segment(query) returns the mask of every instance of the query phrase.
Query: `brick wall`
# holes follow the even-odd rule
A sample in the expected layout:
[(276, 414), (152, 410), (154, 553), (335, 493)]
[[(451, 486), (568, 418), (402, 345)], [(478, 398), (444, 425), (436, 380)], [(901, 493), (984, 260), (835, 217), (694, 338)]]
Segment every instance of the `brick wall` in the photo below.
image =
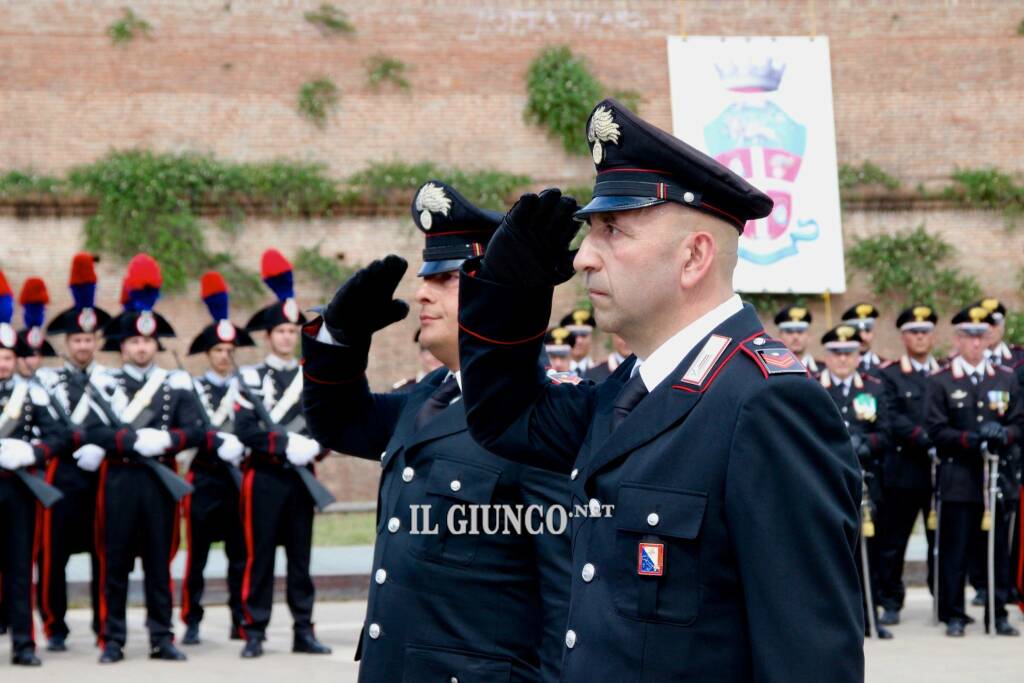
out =
[[(1024, 40), (1014, 33), (1024, 14), (1019, 4), (997, 0), (773, 0), (437, 0), (338, 2), (358, 29), (354, 37), (324, 37), (302, 17), (321, 0), (134, 0), (0, 0), (0, 171), (16, 168), (56, 173), (93, 160), (112, 149), (139, 147), (168, 151), (205, 151), (234, 161), (286, 157), (325, 162), (339, 178), (377, 160), (433, 161), (470, 168), (489, 167), (530, 174), (541, 184), (589, 182), (593, 168), (523, 121), (527, 63), (546, 45), (564, 43), (588, 57), (600, 79), (612, 88), (634, 88), (643, 94), (642, 114), (665, 128), (670, 124), (666, 35), (826, 35), (830, 37), (839, 161), (874, 161), (912, 186), (946, 177), (954, 168), (990, 165), (1020, 172), (1024, 83)], [(924, 224), (959, 246), (962, 265), (997, 296), (1015, 297), (1024, 236), (1005, 232), (998, 214), (944, 210), (891, 212), (844, 211), (845, 239)], [(268, 245), (293, 255), (299, 246), (322, 242), (325, 255), (343, 251), (349, 264), (361, 264), (394, 250), (416, 263), (421, 242), (407, 219), (403, 217), (311, 221), (247, 220), (243, 239), (230, 247), (251, 268)], [(64, 283), (69, 259), (81, 243), (81, 218), (21, 220), (0, 216), (4, 248), (0, 261), (15, 287), (28, 275), (43, 275), (50, 284), (54, 312), (70, 302)], [(414, 323), (406, 320), (376, 337), (368, 373), (377, 390), (415, 372)], [(300, 84), (323, 74), (335, 80), (342, 92), (340, 108), (323, 131), (297, 116), (295, 103)], [(325, 475), (343, 500), (373, 499), (377, 466), (350, 458), (336, 458), (322, 466)], [(411, 65), (411, 92), (369, 89), (362, 61), (380, 51)], [(177, 327), (179, 351), (208, 320), (194, 289), (158, 305)], [(153, 37), (115, 48), (104, 32), (126, 4), (153, 26)], [(122, 264), (102, 262), (100, 303), (115, 311)], [(881, 324), (877, 348), (886, 355), (899, 351), (890, 309)], [(848, 294), (832, 301), (836, 314), (865, 293), (863, 283), (853, 281)], [(556, 316), (577, 298), (574, 284), (559, 289)], [(301, 304), (319, 303), (320, 294), (299, 281)], [(825, 330), (821, 303), (815, 303), (813, 337)], [(399, 292), (411, 301), (416, 279), (408, 275)], [(240, 351), (242, 362), (258, 361), (258, 352)], [(224, 236), (209, 232), (214, 247)]]

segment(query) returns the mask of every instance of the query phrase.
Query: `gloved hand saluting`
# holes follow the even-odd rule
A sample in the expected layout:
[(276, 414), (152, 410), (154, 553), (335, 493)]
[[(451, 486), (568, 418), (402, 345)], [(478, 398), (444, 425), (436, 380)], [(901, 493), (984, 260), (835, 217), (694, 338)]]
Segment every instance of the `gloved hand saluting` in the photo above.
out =
[(10, 438), (0, 439), (0, 468), (10, 470), (14, 470), (34, 464), (36, 460), (34, 450), (29, 443), (20, 439)]
[(405, 301), (394, 298), (395, 291), (407, 268), (406, 260), (396, 255), (389, 255), (382, 260), (376, 260), (354, 274), (340, 287), (322, 313), (325, 325), (337, 342), (357, 346), (368, 346), (373, 333), (406, 317), (410, 308)]
[(581, 224), (572, 217), (579, 207), (574, 198), (565, 196), (557, 189), (546, 189), (539, 195), (525, 193), (508, 212), (487, 246), (481, 266), (481, 274), (499, 284), (537, 288), (553, 287), (570, 279), (575, 272), (572, 265), (574, 254), (569, 247)]

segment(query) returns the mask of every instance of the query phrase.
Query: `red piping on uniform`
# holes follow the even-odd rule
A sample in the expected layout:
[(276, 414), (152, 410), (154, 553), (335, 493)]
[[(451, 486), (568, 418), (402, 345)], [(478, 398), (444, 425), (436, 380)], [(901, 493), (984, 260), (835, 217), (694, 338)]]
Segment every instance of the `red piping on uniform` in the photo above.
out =
[(428, 233), (425, 239), (429, 240), (434, 237), (450, 235), (469, 234), (479, 234), (483, 231), (479, 230), (455, 230), (457, 231), (435, 232)]
[(115, 434), (115, 441), (116, 449), (120, 455), (124, 453), (124, 446), (123, 439), (127, 434), (128, 429), (124, 428), (119, 430)]
[(543, 337), (547, 332), (546, 328), (539, 333), (523, 339), (515, 341), (501, 341), (489, 338), (474, 332), (463, 326), (460, 321), (459, 325), (459, 329), (476, 338), (489, 343), (499, 345), (519, 345), (534, 341)]
[(916, 439), (919, 434), (922, 430), (920, 426), (915, 426), (910, 435), (910, 439)]
[(176, 435), (180, 442), (176, 449), (179, 451), (185, 449), (186, 439), (185, 431), (179, 428), (176, 428), (169, 430), (172, 434)]
[(702, 200), (699, 208), (709, 209), (714, 212), (722, 215), (731, 220), (740, 226), (744, 226), (745, 222), (734, 216)]
[(328, 385), (333, 385), (348, 384), (363, 378), (365, 376), (365, 372), (360, 373), (357, 375), (350, 378), (334, 381), (322, 380), (314, 377), (307, 372), (309, 371), (303, 371), (304, 379), (307, 379), (317, 384)]
[(31, 616), (35, 611), (35, 595), (36, 591), (35, 572), (32, 571), (32, 564), (37, 557), (40, 550), (40, 514), (43, 509), (41, 504), (37, 504), (37, 512), (33, 532), (33, 545), (29, 563), (30, 582), (29, 601), (30, 629), (30, 638), (35, 642), (35, 621)]
[[(52, 627), (55, 619), (50, 607), (50, 580), (52, 568), (52, 509), (44, 508), (40, 505), (42, 512), (42, 520), (41, 529), (43, 538), (40, 550), (41, 554), (41, 574), (40, 579), (42, 586), (42, 596), (40, 602), (40, 608), (44, 618), (43, 623), (44, 633), (48, 638), (52, 637)], [(56, 471), (59, 461), (54, 458), (47, 468), (46, 480), (50, 485), (54, 483)]]
[(670, 176), (673, 174), (666, 172), (652, 169), (630, 168), (613, 168), (598, 172), (597, 176), (603, 175), (608, 173), (625, 172), (647, 173), (658, 174), (666, 176)]
[[(241, 607), (246, 624), (252, 625), (254, 621), (248, 607), (248, 603), (251, 586), (251, 576), (254, 559), (254, 549), (252, 511), (252, 493), (255, 470), (251, 469), (246, 472), (240, 499), (244, 535), (247, 551), (246, 565), (243, 575), (241, 598)], [(248, 639), (244, 627), (240, 627), (243, 638)]]
[(960, 442), (964, 449), (968, 449), (969, 445), (967, 439), (968, 435), (969, 434), (965, 431), (961, 433)]
[[(183, 578), (180, 617), (183, 623), (188, 624), (187, 620), (190, 604), (189, 583), (193, 553), (192, 522), (192, 494), (185, 496), (182, 502), (183, 513), (185, 521), (187, 548), (186, 555), (185, 570)], [(194, 486), (194, 472), (190, 471), (186, 476), (186, 481)]]
[(1017, 518), (1019, 541), (1019, 545), (1017, 575), (1017, 586), (1019, 595), (1018, 606), (1024, 613), (1024, 486), (1020, 486), (1020, 491), (1019, 512)]
[(769, 375), (768, 371), (760, 361), (758, 361), (756, 354), (752, 351), (746, 348), (746, 346), (741, 345), (741, 349), (749, 356), (755, 361), (755, 365), (761, 371), (764, 378), (767, 378)]
[(82, 444), (83, 438), (83, 434), (81, 430), (76, 430), (72, 432), (72, 440), (73, 448), (77, 450)]
[(672, 385), (673, 389), (685, 391), (692, 393), (702, 393), (709, 388), (721, 370), (730, 362), (733, 357), (746, 343), (759, 336), (764, 336), (764, 330), (758, 332), (739, 342), (737, 346), (720, 362), (715, 370), (703, 385), (698, 389), (693, 389), (679, 385)]
[(98, 480), (96, 511), (94, 525), (94, 542), (98, 558), (99, 572), (98, 582), (99, 586), (98, 595), (99, 599), (98, 614), (99, 627), (98, 644), (101, 649), (105, 646), (105, 631), (108, 609), (106, 594), (106, 558), (105, 535), (105, 487), (108, 468), (108, 463), (105, 459), (100, 468)]
[(275, 453), (275, 451), (277, 436), (276, 432), (270, 431), (272, 432), (268, 432), (268, 453), (273, 454)]
[[(170, 605), (173, 611), (174, 582), (171, 572), (171, 565), (180, 545), (180, 506), (176, 505), (174, 506), (172, 535), (168, 558), (168, 582)], [(174, 635), (172, 631), (171, 637), (172, 643), (174, 640)]]

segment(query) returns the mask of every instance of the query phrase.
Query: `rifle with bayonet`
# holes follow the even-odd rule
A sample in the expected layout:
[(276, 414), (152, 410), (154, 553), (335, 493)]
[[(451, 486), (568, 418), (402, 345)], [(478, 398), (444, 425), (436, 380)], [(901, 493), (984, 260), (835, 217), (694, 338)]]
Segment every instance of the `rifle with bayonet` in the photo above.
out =
[[(50, 484), (39, 474), (32, 473), (23, 468), (13, 470), (14, 475), (20, 480), (44, 508), (49, 508), (63, 498), (63, 493), (58, 489)], [(7, 419), (0, 428), (0, 438), (10, 438), (20, 423), (20, 420)], [(31, 397), (27, 395), (25, 400), (31, 401)]]
[[(204, 428), (208, 432), (212, 431), (214, 432), (219, 431), (213, 423), (207, 411), (202, 397), (199, 392), (194, 379), (190, 377), (190, 383), (192, 390)], [(242, 485), (242, 473), (238, 466), (223, 460), (218, 457), (217, 460), (224, 466), (236, 488), (240, 490)], [(173, 355), (180, 371), (186, 372), (178, 353), (174, 350)]]
[[(175, 501), (179, 501), (194, 491), (193, 486), (176, 474), (169, 468), (151, 458), (145, 457), (140, 455), (137, 460), (150, 470)], [(86, 384), (86, 390), (93, 401), (102, 412), (112, 426), (121, 428), (140, 429), (148, 425), (154, 416), (153, 411), (148, 408), (144, 410), (129, 425), (123, 422), (106, 399), (90, 380)]]
[[(252, 405), (258, 417), (269, 431), (278, 431), (282, 432), (297, 431), (301, 429), (298, 419), (289, 424), (287, 428), (275, 422), (260, 398), (254, 395), (242, 377), (237, 365), (232, 361), (235, 371), (235, 376), (239, 392), (244, 399)], [(295, 467), (285, 459), (284, 467), (293, 469), (297, 473), (312, 499), (317, 510), (322, 511), (329, 505), (336, 501), (332, 493), (318, 480), (312, 472), (305, 467)]]

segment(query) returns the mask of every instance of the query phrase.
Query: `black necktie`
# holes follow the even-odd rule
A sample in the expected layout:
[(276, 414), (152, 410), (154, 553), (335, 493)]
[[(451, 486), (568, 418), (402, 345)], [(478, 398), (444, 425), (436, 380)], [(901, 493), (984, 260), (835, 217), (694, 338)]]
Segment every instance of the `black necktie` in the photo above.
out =
[(981, 376), (981, 372), (972, 372), (970, 376), (973, 385), (977, 386), (980, 382)]
[(649, 393), (638, 371), (623, 387), (617, 395), (613, 405), (613, 413), (611, 423), (611, 431), (615, 430), (642, 399)]
[(416, 417), (415, 424), (416, 429), (422, 428), (431, 418), (444, 410), (460, 393), (460, 387), (454, 375), (450, 375), (435, 391), (422, 406)]

